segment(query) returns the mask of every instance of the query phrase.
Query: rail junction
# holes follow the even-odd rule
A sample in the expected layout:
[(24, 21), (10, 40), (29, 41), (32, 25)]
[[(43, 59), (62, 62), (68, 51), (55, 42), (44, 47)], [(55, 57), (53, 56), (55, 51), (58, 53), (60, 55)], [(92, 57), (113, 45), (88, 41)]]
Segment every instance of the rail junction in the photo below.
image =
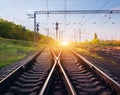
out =
[(48, 47), (40, 51), (24, 61), (22, 65), (18, 66), (10, 73), (5, 75), (4, 78), (1, 78), (0, 83), (0, 95), (120, 95), (120, 84), (116, 81), (114, 80), (106, 74), (91, 63), (83, 57), (76, 52), (70, 49), (66, 48), (48, 48)]

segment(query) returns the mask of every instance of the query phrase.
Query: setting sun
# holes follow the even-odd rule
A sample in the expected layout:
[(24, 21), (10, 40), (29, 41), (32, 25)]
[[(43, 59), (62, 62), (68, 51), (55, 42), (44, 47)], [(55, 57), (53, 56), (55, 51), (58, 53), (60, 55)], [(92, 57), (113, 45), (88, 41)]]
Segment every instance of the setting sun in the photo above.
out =
[(60, 45), (64, 46), (68, 46), (70, 44), (66, 41), (64, 41), (60, 43), (62, 44)]

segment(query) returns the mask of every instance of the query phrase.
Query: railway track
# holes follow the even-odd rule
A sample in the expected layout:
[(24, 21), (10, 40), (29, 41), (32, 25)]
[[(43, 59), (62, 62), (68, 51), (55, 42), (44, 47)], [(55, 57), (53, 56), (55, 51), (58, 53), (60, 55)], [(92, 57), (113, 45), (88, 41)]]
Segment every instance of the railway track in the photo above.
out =
[[(110, 83), (111, 85), (111, 82), (108, 83), (109, 80), (110, 82), (110, 79), (108, 79), (108, 76), (104, 74), (105, 75), (101, 75), (100, 71), (101, 72), (104, 73), (101, 71), (96, 67), (88, 62), (87, 64), (87, 60), (81, 59), (80, 59), (76, 58), (74, 54), (67, 50), (65, 50), (64, 52), (63, 50), (62, 59), (62, 64), (65, 69), (65, 71), (66, 71), (69, 78), (70, 79), (77, 94), (78, 95), (115, 95), (120, 94), (120, 92), (117, 93), (112, 86), (108, 85)], [(120, 89), (120, 85), (118, 84), (116, 85), (119, 85), (119, 88), (117, 87), (115, 87), (119, 89), (116, 90), (119, 91)], [(102, 77), (105, 77), (106, 79), (105, 81)], [(77, 55), (77, 54), (73, 51), (76, 55)], [(80, 58), (80, 56), (76, 56), (78, 57)], [(113, 79), (112, 81), (114, 81)], [(112, 84), (114, 84), (113, 82)]]
[(83, 59), (82, 57), (82, 59), (73, 51), (71, 52), (70, 50), (66, 49), (60, 50), (60, 49), (53, 51), (49, 52), (51, 51), (47, 48), (33, 61), (32, 60), (33, 63), (27, 66), (26, 69), (24, 69), (14, 81), (14, 83), (9, 83), (7, 89), (2, 89), (1, 92), (2, 92), (0, 95), (120, 95), (120, 85), (118, 84), (106, 75), (102, 73), (101, 75), (101, 72), (103, 71), (98, 70), (97, 67), (92, 66), (94, 65), (87, 64), (90, 63)]
[[(8, 81), (9, 79), (11, 77), (13, 76), (7, 77), (9, 78), (8, 79), (6, 77), (6, 80), (2, 81), (5, 83), (6, 82), (9, 84), (5, 86), (9, 86), (8, 87), (4, 87), (4, 89), (2, 89), (2, 86), (4, 86), (4, 84), (1, 83), (0, 90), (1, 94), (0, 95), (37, 95), (37, 94), (42, 86), (47, 76), (52, 65), (52, 56), (50, 51), (47, 47), (47, 49), (43, 50), (43, 52), (34, 60), (25, 67), (25, 69), (19, 69), (20, 71), (16, 74), (19, 76), (14, 76), (15, 77), (13, 82), (12, 80)], [(17, 71), (16, 69), (15, 71)], [(14, 73), (12, 74), (14, 75)]]

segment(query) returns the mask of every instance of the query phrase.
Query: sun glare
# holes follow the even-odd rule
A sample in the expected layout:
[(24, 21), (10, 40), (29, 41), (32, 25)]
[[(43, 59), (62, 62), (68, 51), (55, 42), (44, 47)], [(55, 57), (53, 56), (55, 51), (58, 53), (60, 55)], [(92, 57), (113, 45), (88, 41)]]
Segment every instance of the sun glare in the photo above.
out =
[(69, 43), (66, 41), (64, 41), (60, 44), (63, 46), (68, 46)]

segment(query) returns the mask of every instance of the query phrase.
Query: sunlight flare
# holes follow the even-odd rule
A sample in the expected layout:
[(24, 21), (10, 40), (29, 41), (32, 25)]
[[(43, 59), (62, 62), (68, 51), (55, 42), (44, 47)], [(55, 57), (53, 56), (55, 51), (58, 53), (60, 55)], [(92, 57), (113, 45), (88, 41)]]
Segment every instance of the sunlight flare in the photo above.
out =
[(64, 46), (68, 46), (69, 44), (69, 42), (65, 41), (61, 42), (61, 45)]

